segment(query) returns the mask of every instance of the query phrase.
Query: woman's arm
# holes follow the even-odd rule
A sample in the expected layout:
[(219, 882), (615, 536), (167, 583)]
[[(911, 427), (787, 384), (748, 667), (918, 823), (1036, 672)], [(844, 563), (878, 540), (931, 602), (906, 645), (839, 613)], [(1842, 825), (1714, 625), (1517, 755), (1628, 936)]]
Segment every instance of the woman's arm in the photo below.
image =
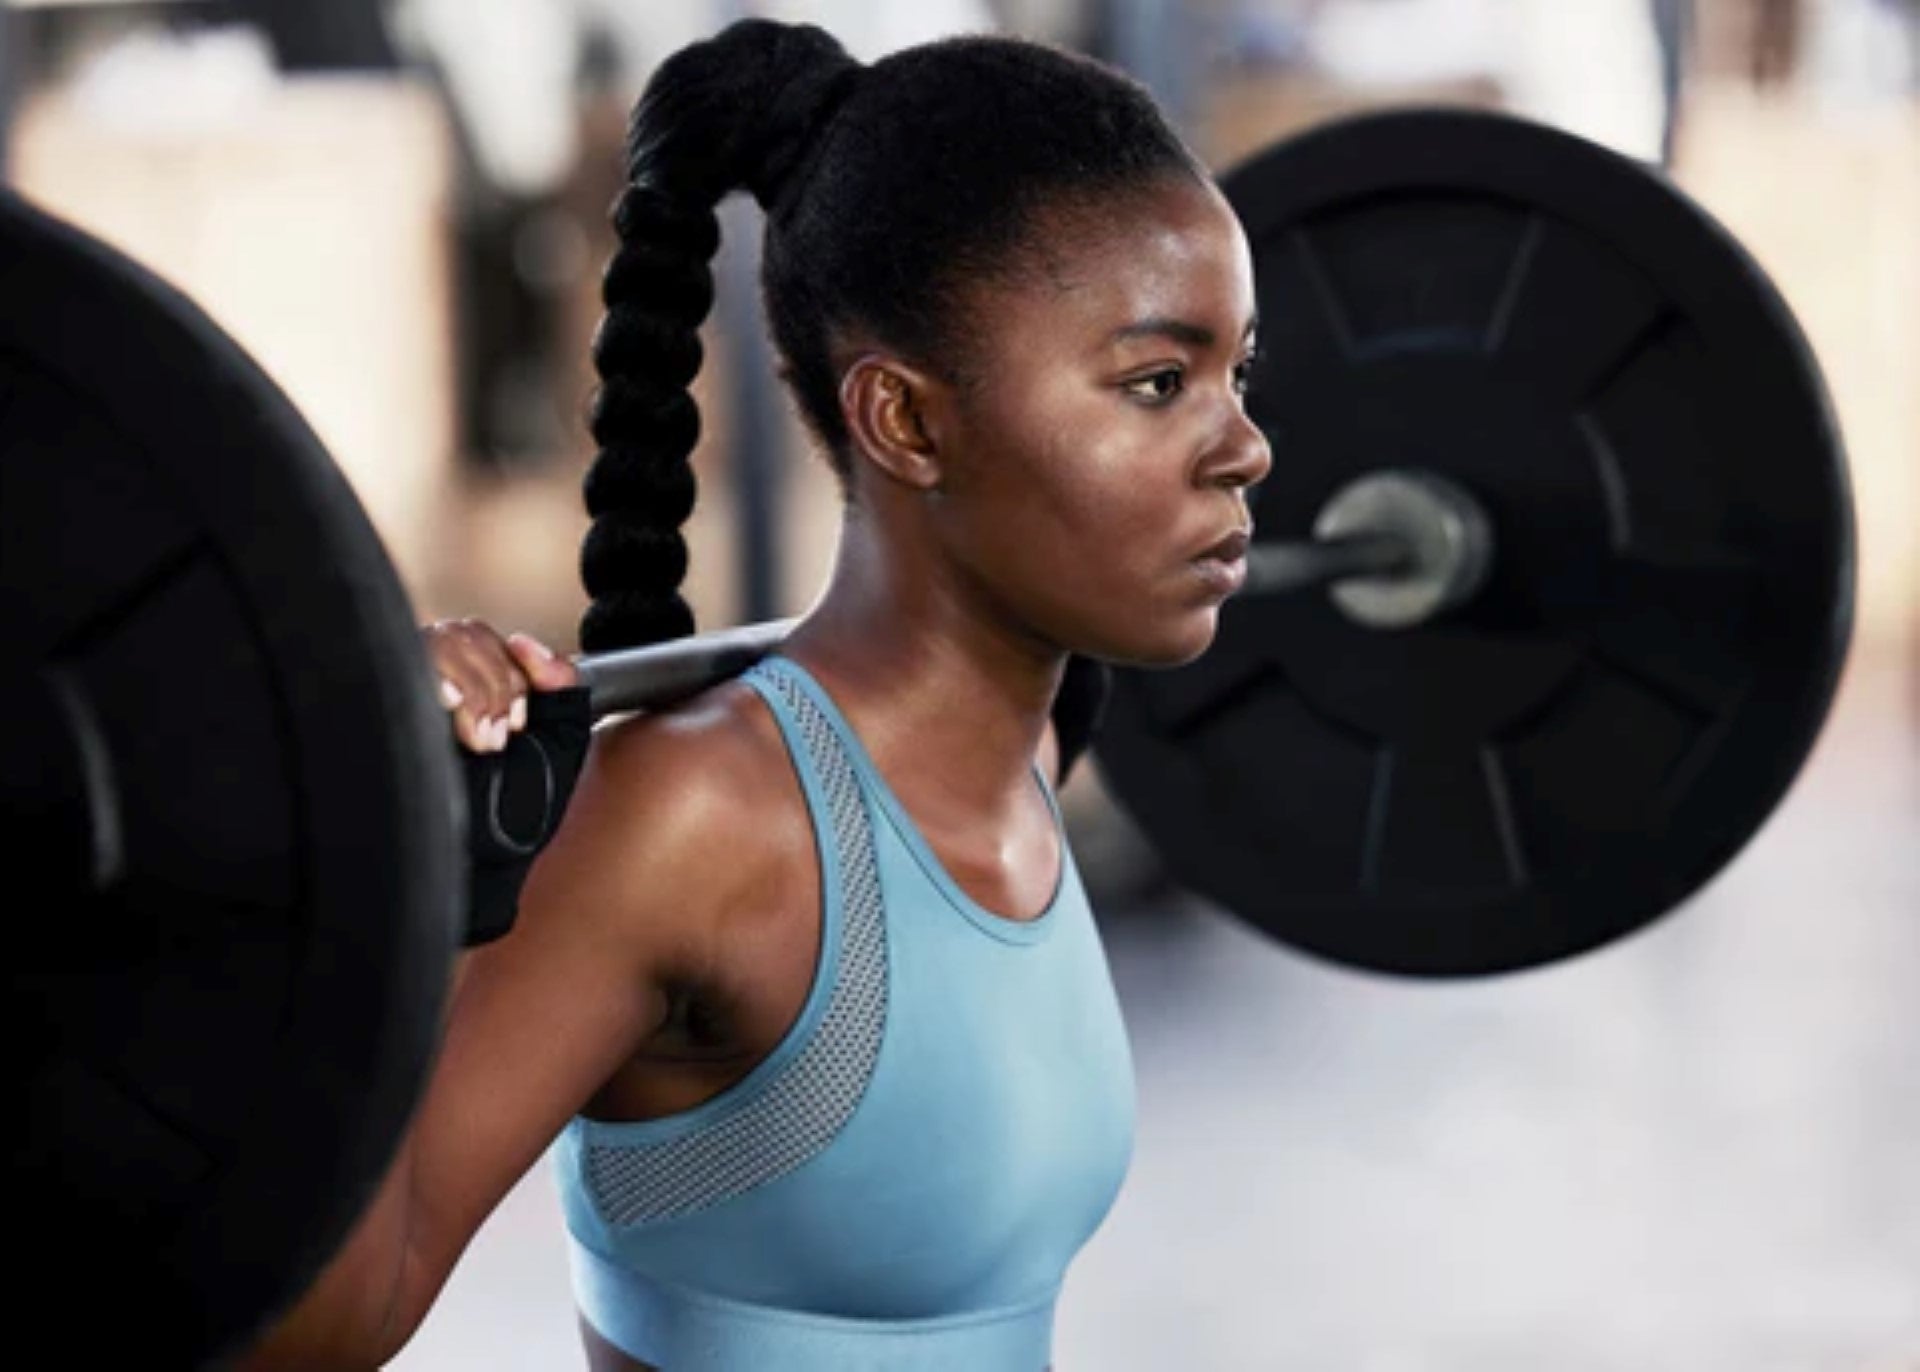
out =
[(754, 878), (753, 863), (738, 841), (740, 816), (752, 803), (744, 769), (724, 764), (729, 750), (713, 728), (670, 716), (625, 721), (601, 731), (559, 828), (528, 876), (515, 926), (503, 939), (463, 956), (439, 1054), (416, 1114), (372, 1204), (309, 1289), (237, 1366), (243, 1372), (273, 1369), (372, 1368), (394, 1356), (410, 1340), (480, 1225), (587, 1100), (661, 1026), (667, 1012), (663, 983), (690, 958), (704, 958), (731, 902)]

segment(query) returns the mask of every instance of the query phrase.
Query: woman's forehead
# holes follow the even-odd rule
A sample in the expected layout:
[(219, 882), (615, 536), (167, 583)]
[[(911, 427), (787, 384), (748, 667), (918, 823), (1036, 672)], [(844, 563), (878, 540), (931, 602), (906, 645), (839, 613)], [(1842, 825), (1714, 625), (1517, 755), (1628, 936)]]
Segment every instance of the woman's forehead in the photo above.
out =
[(1149, 320), (1181, 320), (1237, 343), (1254, 308), (1251, 255), (1242, 228), (1225, 198), (1214, 187), (1182, 177), (1091, 207), (1041, 218), (1037, 245), (1045, 270), (1003, 299), (1016, 319), (1103, 335)]

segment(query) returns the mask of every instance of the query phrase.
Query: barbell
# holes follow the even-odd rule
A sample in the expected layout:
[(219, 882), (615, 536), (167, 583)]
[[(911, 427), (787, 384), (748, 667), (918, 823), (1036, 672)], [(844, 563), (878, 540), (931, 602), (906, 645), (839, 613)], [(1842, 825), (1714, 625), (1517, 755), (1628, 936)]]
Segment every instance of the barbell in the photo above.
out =
[[(1855, 546), (1845, 460), (1818, 365), (1783, 298), (1729, 233), (1659, 173), (1569, 135), (1501, 114), (1401, 109), (1334, 121), (1262, 151), (1221, 178), (1252, 243), (1264, 339), (1248, 403), (1277, 452), (1272, 476), (1255, 494), (1249, 590), (1223, 608), (1214, 647), (1175, 671), (1118, 670), (1094, 752), (1102, 780), (1179, 881), (1292, 948), (1344, 965), (1410, 977), (1478, 975), (1542, 966), (1614, 942), (1682, 904), (1753, 838), (1798, 773), (1827, 715), (1850, 638)], [(27, 910), (13, 921), (8, 987), (25, 1120), (14, 1134), (15, 1246), (31, 1256), (20, 1305), (52, 1325), (85, 1328), (99, 1357), (196, 1366), (232, 1351), (299, 1293), (369, 1198), (425, 1082), (465, 908), (464, 804), (453, 751), (405, 591), (349, 485), (284, 395), (190, 300), (118, 251), (12, 194), (0, 210), (0, 622), (12, 647), (0, 672), (0, 822)], [(597, 714), (652, 708), (743, 670), (792, 627), (783, 620), (579, 661)], [(101, 1261), (115, 1264), (114, 1320), (94, 1319)]]

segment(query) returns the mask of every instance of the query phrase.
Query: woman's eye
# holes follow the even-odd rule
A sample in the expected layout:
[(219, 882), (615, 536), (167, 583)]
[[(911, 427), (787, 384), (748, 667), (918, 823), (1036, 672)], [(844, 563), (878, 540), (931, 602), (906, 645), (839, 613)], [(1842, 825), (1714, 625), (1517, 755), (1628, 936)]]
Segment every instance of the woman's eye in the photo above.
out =
[(1123, 388), (1133, 398), (1152, 404), (1164, 404), (1179, 394), (1183, 386), (1183, 374), (1179, 368), (1168, 368), (1124, 383)]
[(1236, 393), (1244, 397), (1250, 390), (1254, 368), (1258, 357), (1248, 357), (1235, 367), (1233, 375), (1233, 385)]

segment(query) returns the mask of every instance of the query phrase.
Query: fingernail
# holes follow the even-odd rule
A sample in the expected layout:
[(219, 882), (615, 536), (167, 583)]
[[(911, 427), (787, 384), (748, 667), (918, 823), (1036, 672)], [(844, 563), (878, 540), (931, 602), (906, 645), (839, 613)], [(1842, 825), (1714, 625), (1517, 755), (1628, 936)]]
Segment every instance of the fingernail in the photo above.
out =
[(507, 720), (503, 718), (496, 718), (490, 722), (488, 732), (489, 742), (492, 749), (496, 751), (503, 750), (507, 745), (509, 738), (509, 729)]
[(526, 698), (522, 696), (516, 698), (510, 708), (509, 719), (509, 727), (511, 731), (520, 731), (527, 723), (528, 706)]
[(521, 632), (517, 632), (511, 636), (517, 641), (522, 642), (532, 647), (537, 654), (545, 660), (551, 661), (554, 657), (552, 650), (541, 641)]
[(464, 695), (453, 682), (445, 678), (440, 678), (440, 697), (445, 707), (450, 710), (458, 708), (464, 701)]

